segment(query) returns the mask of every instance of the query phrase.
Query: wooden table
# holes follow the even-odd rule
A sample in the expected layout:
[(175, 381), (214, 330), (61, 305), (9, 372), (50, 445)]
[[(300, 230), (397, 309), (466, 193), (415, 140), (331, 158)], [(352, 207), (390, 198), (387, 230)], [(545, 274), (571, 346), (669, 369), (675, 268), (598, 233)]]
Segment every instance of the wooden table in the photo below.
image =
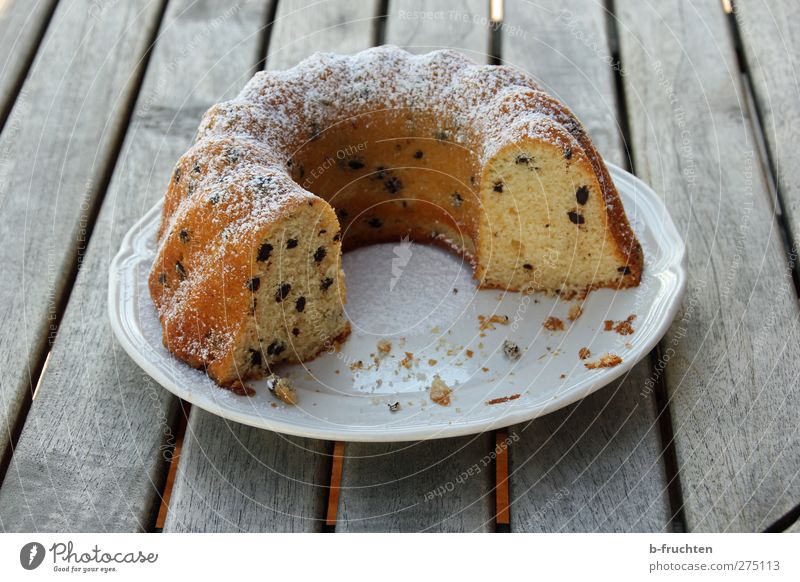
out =
[[(800, 85), (800, 5), (794, 0), (736, 0), (732, 10), (719, 0), (508, 0), (491, 21), (489, 0), (447, 0), (432, 7), (410, 0), (312, 2), (308, 0), (10, 0), (0, 7), (0, 265), (0, 530), (14, 531), (752, 531), (800, 529), (800, 449), (798, 441), (800, 350), (796, 247), (800, 231)], [(578, 113), (606, 159), (627, 166), (661, 193), (689, 248), (690, 283), (682, 310), (658, 348), (623, 379), (564, 410), (502, 432), (418, 443), (352, 444), (294, 438), (241, 426), (189, 407), (155, 384), (127, 357), (114, 340), (106, 315), (108, 266), (126, 230), (162, 195), (173, 163), (190, 144), (201, 115), (214, 102), (233, 97), (258, 68), (287, 68), (317, 50), (352, 52), (388, 42), (419, 51), (452, 46), (479, 62), (511, 64), (527, 70)], [(466, 479), (458, 479), (508, 437), (513, 442), (507, 452)]]

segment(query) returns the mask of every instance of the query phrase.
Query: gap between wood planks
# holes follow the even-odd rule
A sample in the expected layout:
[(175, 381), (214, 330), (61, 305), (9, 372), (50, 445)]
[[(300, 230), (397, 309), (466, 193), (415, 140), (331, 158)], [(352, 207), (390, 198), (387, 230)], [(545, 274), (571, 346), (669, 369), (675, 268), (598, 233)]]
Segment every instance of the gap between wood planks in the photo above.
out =
[[(800, 265), (791, 259), (795, 250), (793, 242), (800, 233), (794, 233), (784, 211), (784, 198), (779, 185), (775, 159), (767, 143), (764, 128), (764, 116), (755, 97), (755, 90), (749, 65), (745, 55), (745, 49), (736, 15), (736, 6), (740, 0), (722, 0), (722, 7), (728, 18), (729, 28), (739, 70), (742, 90), (748, 111), (748, 116), (755, 138), (757, 151), (762, 163), (773, 209), (780, 232), (787, 266), (791, 265), (791, 272), (796, 294), (800, 297)], [(800, 503), (764, 529), (765, 533), (783, 532), (800, 519)]]
[[(654, 390), (655, 410), (661, 447), (661, 455), (665, 469), (667, 484), (667, 495), (671, 512), (670, 521), (672, 532), (685, 532), (687, 528), (684, 511), (684, 501), (679, 472), (679, 466), (674, 444), (674, 434), (668, 393), (663, 375), (650, 374), (657, 378)], [(636, 175), (635, 156), (630, 137), (630, 130), (625, 89), (623, 79), (623, 70), (615, 5), (615, 0), (605, 0), (607, 34), (613, 63), (612, 70), (616, 94), (617, 118), (625, 152), (626, 169)], [(661, 357), (660, 341), (643, 362), (647, 362), (651, 372), (655, 371), (655, 366)]]
[[(176, 437), (176, 444), (172, 452), (166, 478), (159, 495), (160, 502), (153, 531), (160, 533), (163, 529), (169, 510), (169, 504), (180, 460), (180, 455), (191, 412), (191, 404), (181, 399), (181, 414), (175, 431)], [(278, 0), (273, 1), (267, 12), (264, 24), (260, 32), (257, 53), (258, 57), (253, 67), (252, 74), (262, 71), (265, 67), (271, 35), (277, 12)]]
[[(23, 429), (34, 398), (44, 376), (53, 346), (57, 338), (63, 316), (67, 306), (86, 251), (90, 243), (93, 230), (120, 154), (134, 111), (136, 103), (144, 78), (167, 9), (167, 0), (161, 0), (161, 4), (152, 35), (132, 77), (132, 87), (121, 109), (124, 111), (122, 128), (110, 145), (110, 161), (103, 170), (97, 188), (90, 198), (84, 238), (79, 244), (74, 244), (74, 259), (65, 278), (64, 291), (54, 300), (55, 306), (50, 331), (46, 340), (29, 371), (29, 395), (22, 404), (20, 411), (11, 428), (8, 449), (2, 457), (0, 465), (0, 484), (4, 481), (15, 449)], [(17, 87), (15, 98), (8, 106), (8, 112), (3, 112), (2, 124), (4, 124), (22, 87), (57, 6), (56, 1), (38, 38), (37, 48), (32, 54)]]
[(40, 27), (35, 36), (34, 46), (27, 56), (18, 76), (14, 81), (10, 91), (11, 95), (4, 109), (0, 111), (0, 133), (3, 130), (10, 114), (33, 64), (39, 48), (52, 20), (53, 15), (58, 4), (57, 0), (52, 2), (45, 15)]
[(764, 117), (755, 98), (755, 88), (752, 81), (752, 75), (745, 54), (744, 46), (736, 17), (736, 5), (739, 0), (723, 0), (723, 9), (727, 15), (731, 37), (740, 74), (742, 90), (748, 111), (748, 116), (756, 143), (756, 148), (765, 172), (766, 183), (770, 193), (771, 202), (781, 235), (787, 266), (792, 265), (791, 272), (796, 295), (800, 296), (800, 266), (792, 257), (796, 250), (793, 243), (800, 233), (794, 233), (786, 214), (783, 210), (784, 205), (784, 198), (779, 185), (775, 159), (767, 143), (764, 127)]
[(191, 411), (191, 404), (181, 399), (180, 414), (175, 432), (176, 436), (175, 443), (170, 455), (169, 466), (165, 482), (161, 489), (161, 493), (159, 497), (161, 501), (156, 519), (154, 531), (158, 533), (162, 532), (168, 512), (169, 504), (180, 459), (181, 452), (188, 423), (189, 415)]

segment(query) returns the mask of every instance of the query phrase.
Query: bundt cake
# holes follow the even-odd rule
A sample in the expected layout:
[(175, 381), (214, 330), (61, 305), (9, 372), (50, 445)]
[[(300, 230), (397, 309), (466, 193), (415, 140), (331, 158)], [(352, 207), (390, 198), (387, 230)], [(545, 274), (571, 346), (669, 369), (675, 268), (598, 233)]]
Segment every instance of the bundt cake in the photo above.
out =
[(317, 53), (290, 70), (258, 72), (236, 99), (213, 106), (204, 116), (192, 148), (178, 161), (165, 196), (157, 255), (148, 284), (163, 327), (164, 344), (177, 358), (205, 371), (222, 386), (241, 386), (244, 380), (266, 376), (276, 362), (302, 362), (333, 346), (350, 332), (344, 313), (345, 286), (341, 263), (341, 250), (407, 237), (446, 246), (470, 259), (479, 287), (528, 292), (539, 291), (569, 297), (601, 287), (619, 288), (639, 285), (644, 260), (608, 171), (580, 123), (564, 105), (541, 91), (528, 75), (507, 66), (477, 66), (458, 53), (445, 50), (417, 56), (395, 47), (380, 47), (349, 56)]

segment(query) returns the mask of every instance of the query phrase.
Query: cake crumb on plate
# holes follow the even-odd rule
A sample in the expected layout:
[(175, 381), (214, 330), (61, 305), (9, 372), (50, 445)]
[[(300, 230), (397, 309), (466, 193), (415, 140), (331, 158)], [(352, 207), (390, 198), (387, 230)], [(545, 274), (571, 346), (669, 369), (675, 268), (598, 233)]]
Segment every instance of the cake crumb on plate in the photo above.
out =
[(291, 405), (297, 405), (297, 394), (290, 381), (273, 374), (267, 378), (267, 386), (271, 393), (277, 398), (286, 404)]
[(494, 324), (508, 325), (509, 321), (509, 317), (505, 315), (493, 315), (489, 317), (483, 315), (479, 315), (478, 319), (480, 323), (479, 329), (482, 331), (487, 330), (492, 330), (496, 329)]
[(400, 365), (408, 369), (412, 367), (414, 357), (413, 353), (409, 352), (404, 352), (405, 356), (403, 360), (400, 363)]
[(585, 363), (584, 366), (588, 369), (609, 368), (614, 367), (623, 362), (622, 358), (614, 354), (607, 353), (601, 356), (599, 360)]
[(556, 317), (550, 316), (545, 321), (543, 324), (544, 328), (550, 331), (564, 331), (564, 325), (562, 320)]
[(432, 401), (442, 406), (449, 406), (452, 390), (438, 375), (434, 377), (431, 386), (429, 396)]
[(515, 400), (521, 397), (518, 393), (513, 395), (500, 397), (486, 401), (486, 405), (494, 405), (503, 403)]
[(568, 312), (567, 319), (571, 321), (575, 321), (582, 315), (583, 311), (581, 304), (576, 303), (571, 306)]

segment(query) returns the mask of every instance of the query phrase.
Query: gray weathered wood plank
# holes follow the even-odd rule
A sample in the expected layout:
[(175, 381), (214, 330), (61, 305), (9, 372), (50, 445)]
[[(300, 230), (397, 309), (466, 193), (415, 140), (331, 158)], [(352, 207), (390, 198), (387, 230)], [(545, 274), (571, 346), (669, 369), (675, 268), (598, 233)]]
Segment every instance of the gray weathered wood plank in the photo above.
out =
[[(369, 47), (373, 37), (378, 10), (378, 4), (371, 0), (364, 2), (343, 2), (336, 0), (282, 0), (279, 5), (267, 55), (267, 69), (285, 69), (293, 66), (315, 52), (322, 51), (351, 54)], [(305, 25), (309, 21), (311, 26)]]
[(70, 275), (83, 248), (93, 206), (102, 193), (102, 183), (115, 160), (116, 148), (125, 126), (131, 101), (135, 96), (142, 60), (155, 32), (163, 5), (159, 2), (135, 0), (105, 10), (89, 0), (66, 0), (57, 7), (20, 95), (15, 102), (0, 138), (3, 178), (0, 182), (0, 262), (5, 267), (0, 283), (0, 456), (7, 460), (10, 433), (30, 399), (40, 361), (50, 347), (62, 298), (69, 292)]
[(743, 45), (744, 54), (772, 165), (796, 252), (800, 238), (800, 170), (796, 145), (800, 136), (800, 37), (796, 23), (800, 17), (800, 3), (793, 0), (737, 0), (734, 6), (737, 25)]
[(28, 71), (29, 66), (39, 46), (40, 41), (50, 19), (57, 0), (13, 0), (0, 7), (0, 55), (4, 55), (0, 64), (0, 122), (6, 117), (17, 96), (17, 92)]
[(794, 522), (790, 527), (785, 530), (785, 533), (800, 533), (800, 520), (799, 520), (795, 522)]
[(548, 0), (531, 3), (524, 0), (507, 0), (504, 9), (505, 17), (501, 31), (503, 64), (519, 67), (531, 74), (545, 91), (561, 100), (576, 114), (587, 129), (604, 159), (622, 166), (626, 163), (617, 113), (617, 100), (613, 75), (615, 65), (607, 28), (605, 8), (599, 3), (574, 0), (556, 1)]
[(388, 17), (386, 27), (386, 43), (400, 46), (413, 53), (423, 53), (443, 48), (457, 49), (464, 53), (477, 63), (489, 62), (490, 23), (489, 18), (489, 0), (447, 0), (433, 4), (420, 0), (390, 0)]
[[(176, 0), (169, 4), (120, 155), (71, 296), (52, 354), (0, 493), (0, 513), (3, 529), (18, 531), (132, 531), (152, 528), (166, 471), (165, 448), (173, 444), (178, 401), (141, 371), (116, 344), (107, 319), (108, 264), (128, 228), (162, 195), (176, 158), (189, 146), (203, 111), (216, 101), (233, 96), (246, 81), (259, 58), (262, 30), (270, 5), (260, 1)], [(133, 30), (144, 28), (147, 21), (128, 10), (134, 3), (119, 4), (101, 22), (113, 40), (121, 33), (117, 17)], [(112, 48), (113, 42), (102, 35), (104, 55), (112, 50), (111, 63), (122, 70), (117, 73), (126, 79), (137, 54), (128, 42), (123, 44), (131, 54), (129, 59)], [(96, 116), (105, 111), (96, 100), (113, 97), (110, 87), (88, 93)], [(74, 35), (76, 23), (72, 24), (53, 28)]]
[(185, 438), (164, 532), (279, 532), (320, 531), (322, 524), (330, 475), (332, 442), (291, 437), (231, 422), (198, 409), (192, 409)]
[(460, 438), (400, 443), (346, 443), (336, 532), (398, 532), (421, 531), (466, 532), (494, 530), (494, 467), (482, 461), (494, 448), (492, 433)]
[[(479, 461), (495, 447), (490, 433), (464, 438), (393, 444), (350, 443), (346, 444), (337, 527), (337, 531), (494, 531), (494, 476), (491, 468), (481, 467)], [(418, 53), (446, 47), (460, 50), (478, 62), (488, 62), (489, 26), (484, 22), (488, 14), (488, 2), (481, 0), (450, 0), (438, 3), (433, 7), (417, 0), (394, 0), (390, 2), (385, 41)], [(462, 473), (477, 464), (482, 470), (461, 484), (456, 481)], [(448, 484), (454, 487), (443, 494), (431, 496), (438, 487), (448, 488)], [(420, 16), (421, 12), (433, 10), (434, 17)]]
[(689, 288), (681, 311), (662, 344), (664, 357), (659, 366), (668, 391), (688, 529), (698, 531), (760, 531), (796, 505), (800, 495), (797, 418), (799, 397), (797, 361), (800, 357), (797, 299), (771, 203), (742, 92), (731, 35), (718, 1), (616, 1), (632, 145), (637, 173), (663, 196), (689, 250)]
[(494, 527), (494, 466), (481, 461), (494, 447), (491, 432), (467, 437), (434, 441), (372, 444), (347, 443), (336, 531), (351, 532), (361, 531), (400, 532), (418, 531), (435, 532), (455, 532), (492, 531)]
[[(660, 531), (667, 528), (670, 520), (664, 464), (661, 457), (656, 408), (652, 394), (641, 394), (641, 388), (651, 369), (647, 359), (634, 368), (622, 382), (615, 383), (565, 410), (510, 428), (521, 438), (510, 447), (511, 495), (511, 525), (513, 531)], [(603, 5), (576, 0), (545, 0), (532, 4), (519, 0), (505, 2), (503, 61), (530, 72), (546, 90), (566, 102), (581, 119), (602, 155), (613, 162), (625, 160), (617, 120), (617, 102)]]
[[(198, 409), (192, 409), (171, 501), (165, 531), (319, 531), (322, 527), (328, 491), (333, 443), (306, 439), (291, 439), (283, 435), (229, 423)], [(370, 45), (377, 2), (314, 2), (310, 0), (280, 1), (267, 52), (266, 67), (270, 69), (289, 68), (316, 51), (353, 52)]]

